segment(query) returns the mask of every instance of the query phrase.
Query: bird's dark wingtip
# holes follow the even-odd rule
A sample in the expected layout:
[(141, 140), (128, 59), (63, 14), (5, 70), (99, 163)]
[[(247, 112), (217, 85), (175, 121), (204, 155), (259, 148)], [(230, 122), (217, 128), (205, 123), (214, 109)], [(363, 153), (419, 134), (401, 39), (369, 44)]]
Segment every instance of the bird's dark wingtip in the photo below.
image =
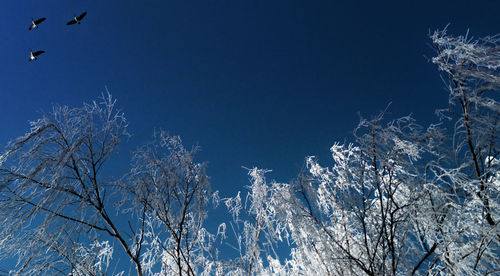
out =
[(46, 52), (42, 50), (38, 50), (40, 51), (33, 52), (33, 56), (35, 56), (35, 57), (44, 53)]
[(86, 16), (87, 12), (85, 10), (80, 16), (79, 15), (77, 19), (80, 20), (81, 20)]

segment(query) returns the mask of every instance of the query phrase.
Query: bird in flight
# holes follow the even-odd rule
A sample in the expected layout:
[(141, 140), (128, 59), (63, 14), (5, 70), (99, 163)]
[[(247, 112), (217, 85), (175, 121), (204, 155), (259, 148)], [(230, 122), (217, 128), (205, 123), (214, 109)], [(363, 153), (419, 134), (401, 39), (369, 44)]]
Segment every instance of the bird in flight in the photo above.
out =
[(74, 23), (80, 24), (81, 20), (86, 16), (87, 12), (83, 12), (82, 14), (77, 17), (76, 16), (70, 21), (65, 24), (67, 25), (71, 25), (76, 24)]
[(30, 54), (29, 61), (37, 60), (38, 59), (37, 57), (42, 54), (46, 52), (42, 50), (41, 50), (33, 52), (34, 51), (30, 50)]
[(43, 17), (41, 18), (40, 18), (36, 20), (35, 21), (32, 17), (32, 22), (30, 26), (29, 25), (29, 30), (31, 30), (38, 27), (39, 24), (46, 20), (46, 19), (47, 18)]

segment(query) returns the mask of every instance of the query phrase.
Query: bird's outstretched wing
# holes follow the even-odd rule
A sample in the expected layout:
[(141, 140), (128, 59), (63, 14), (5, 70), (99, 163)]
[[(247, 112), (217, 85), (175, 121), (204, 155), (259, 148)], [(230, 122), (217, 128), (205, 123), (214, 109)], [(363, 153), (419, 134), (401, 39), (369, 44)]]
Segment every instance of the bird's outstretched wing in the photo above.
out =
[(74, 19), (66, 23), (66, 25), (72, 25), (76, 23), (77, 23), (76, 19)]
[(47, 18), (43, 17), (41, 18), (40, 18), (36, 20), (32, 20), (32, 24), (29, 26), (29, 30), (31, 30), (35, 28), (39, 24), (46, 20), (46, 19)]
[(77, 20), (80, 21), (86, 16), (87, 12), (83, 12), (80, 16), (77, 17)]
[(46, 20), (46, 19), (47, 18), (43, 17), (41, 18), (40, 18), (34, 21), (34, 23), (38, 25), (39, 24)]
[(46, 52), (42, 50), (38, 50), (40, 51), (33, 52), (33, 56), (38, 56)]

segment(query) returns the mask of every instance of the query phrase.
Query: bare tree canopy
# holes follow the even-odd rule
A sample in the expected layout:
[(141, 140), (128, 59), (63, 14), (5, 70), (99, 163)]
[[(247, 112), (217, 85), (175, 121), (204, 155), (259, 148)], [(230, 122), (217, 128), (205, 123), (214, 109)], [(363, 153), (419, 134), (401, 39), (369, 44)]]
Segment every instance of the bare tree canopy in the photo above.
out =
[[(500, 136), (498, 122), (500, 107), (498, 93), (500, 82), (500, 64), (499, 37), (491, 37), (475, 40), (463, 36), (455, 37), (448, 35), (444, 29), (430, 35), (437, 55), (431, 61), (438, 66), (449, 93), (449, 106), (437, 112), (442, 121), (426, 128), (419, 126), (410, 115), (390, 122), (383, 119), (385, 111), (370, 120), (362, 118), (354, 133), (354, 142), (345, 144), (335, 143), (331, 148), (333, 163), (332, 167), (322, 167), (314, 157), (307, 158), (304, 172), (290, 183), (267, 183), (264, 176), (265, 170), (254, 169), (250, 171), (251, 183), (245, 202), (239, 195), (225, 201), (235, 218), (233, 224), (243, 226), (235, 235), (240, 242), (241, 258), (234, 274), (329, 275), (495, 275), (500, 272), (500, 216), (498, 140)], [(284, 239), (292, 244), (290, 257), (284, 260), (275, 255), (273, 248)]]
[[(196, 163), (195, 158), (198, 148), (185, 149), (180, 138), (161, 131), (155, 133), (151, 142), (140, 147), (133, 153), (130, 172), (118, 179), (110, 179), (103, 175), (103, 169), (121, 141), (128, 136), (126, 118), (115, 106), (116, 102), (109, 94), (80, 108), (54, 107), (53, 112), (33, 122), (27, 134), (14, 140), (0, 157), (0, 258), (17, 257), (16, 268), (9, 273), (17, 275), (171, 275), (496, 275), (500, 273), (500, 178), (499, 138), (500, 38), (496, 36), (475, 40), (465, 36), (451, 37), (444, 29), (430, 35), (436, 56), (432, 60), (441, 73), (449, 94), (447, 108), (437, 110), (439, 122), (423, 128), (411, 115), (388, 121), (385, 111), (369, 119), (361, 118), (350, 143), (334, 143), (330, 150), (334, 162), (329, 166), (321, 165), (314, 156), (307, 157), (303, 171), (290, 183), (267, 182), (265, 175), (267, 170), (249, 169), (250, 182), (247, 193), (221, 199), (211, 190), (205, 163)], [(218, 229), (212, 233), (205, 228), (209, 205), (220, 201), (228, 208), (228, 220), (221, 219)], [(118, 266), (119, 261), (115, 256), (118, 249), (132, 266), (127, 272)], [(236, 249), (236, 258), (220, 253)]]
[[(13, 141), (2, 156), (0, 201), (2, 257), (18, 256), (18, 273), (25, 275), (42, 274), (107, 275), (115, 245), (121, 246), (136, 268), (138, 276), (151, 271), (157, 263), (162, 265), (161, 271), (179, 270), (179, 274), (195, 275), (204, 248), (199, 245), (207, 237), (202, 226), (207, 202), (210, 197), (210, 189), (203, 165), (194, 162), (195, 149), (189, 152), (183, 147), (179, 137), (171, 137), (162, 132), (157, 135), (155, 141), (139, 149), (134, 156), (134, 165), (128, 177), (115, 181), (106, 181), (101, 172), (105, 163), (123, 138), (127, 136), (127, 122), (123, 114), (115, 109), (115, 101), (108, 93), (101, 101), (85, 105), (81, 108), (55, 107), (52, 113), (30, 123), (32, 127), (27, 134)], [(128, 228), (119, 228), (118, 216), (128, 215)]]

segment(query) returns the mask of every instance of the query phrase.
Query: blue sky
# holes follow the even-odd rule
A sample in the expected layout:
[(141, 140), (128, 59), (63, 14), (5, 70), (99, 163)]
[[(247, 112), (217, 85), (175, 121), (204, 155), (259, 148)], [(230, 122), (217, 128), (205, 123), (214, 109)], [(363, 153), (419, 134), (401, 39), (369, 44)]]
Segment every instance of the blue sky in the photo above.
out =
[[(0, 85), (0, 146), (5, 146), (8, 141), (25, 133), (29, 120), (39, 118), (41, 111), (50, 111), (52, 104), (77, 106), (97, 98), (107, 87), (127, 116), (133, 137), (121, 145), (119, 155), (109, 167), (118, 177), (128, 169), (130, 152), (140, 144), (150, 140), (154, 129), (164, 129), (182, 138), (186, 146), (200, 144), (199, 161), (209, 161), (208, 171), (213, 188), (220, 191), (223, 197), (232, 196), (248, 184), (247, 172), (242, 167), (259, 167), (274, 170), (269, 176), (279, 181), (287, 181), (297, 175), (307, 155), (317, 155), (324, 166), (330, 163), (329, 148), (334, 142), (348, 140), (359, 119), (357, 111), (368, 117), (377, 113), (392, 102), (390, 111), (393, 118), (413, 113), (415, 118), (424, 125), (437, 121), (432, 111), (447, 104), (447, 95), (435, 66), (425, 58), (433, 55), (427, 36), (429, 32), (448, 25), (450, 34), (461, 35), (468, 31), (475, 37), (500, 33), (500, 1), (340, 1), (74, 1), (5, 1), (0, 10)], [(89, 12), (81, 25), (66, 26), (65, 22), (84, 11)], [(27, 31), (32, 17), (48, 17), (37, 30)], [(29, 49), (46, 51), (36, 62), (28, 62)]]
[[(393, 2), (353, 1), (22, 1), (8, 1), (0, 10), (1, 25), (0, 108), (0, 145), (24, 133), (28, 127), (27, 121), (39, 117), (41, 111), (50, 111), (52, 104), (79, 106), (82, 102), (94, 100), (108, 87), (127, 116), (133, 137), (122, 145), (115, 165), (117, 176), (127, 169), (131, 150), (150, 139), (154, 129), (163, 129), (182, 137), (186, 146), (197, 144), (201, 145), (200, 161), (208, 161), (212, 185), (225, 196), (230, 196), (247, 184), (246, 168), (255, 166), (274, 170), (269, 176), (283, 182), (295, 176), (307, 155), (317, 155), (324, 164), (330, 161), (328, 148), (335, 142), (350, 138), (352, 130), (358, 122), (358, 110), (365, 116), (374, 115), (392, 101), (391, 116), (396, 117), (412, 113), (422, 125), (435, 121), (433, 110), (446, 104), (447, 95), (435, 67), (423, 56), (432, 56), (427, 33), (450, 23), (449, 32), (463, 35), (469, 27), (471, 35), (477, 37), (500, 32), (498, 17), (499, 1), (445, 1), (409, 3), (402, 1)], [(66, 26), (65, 22), (83, 11), (89, 12), (81, 25)], [(36, 62), (28, 62), (29, 48), (46, 50)], [(31, 17), (48, 17), (36, 30), (28, 31)]]

